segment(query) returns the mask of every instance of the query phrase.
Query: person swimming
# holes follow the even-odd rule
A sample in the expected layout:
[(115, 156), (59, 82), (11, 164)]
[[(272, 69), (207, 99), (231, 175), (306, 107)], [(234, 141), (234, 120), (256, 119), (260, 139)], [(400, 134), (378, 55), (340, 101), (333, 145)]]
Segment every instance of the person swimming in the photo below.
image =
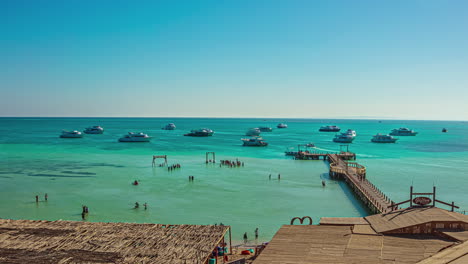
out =
[(138, 185), (140, 183), (136, 180), (131, 184), (136, 185)]

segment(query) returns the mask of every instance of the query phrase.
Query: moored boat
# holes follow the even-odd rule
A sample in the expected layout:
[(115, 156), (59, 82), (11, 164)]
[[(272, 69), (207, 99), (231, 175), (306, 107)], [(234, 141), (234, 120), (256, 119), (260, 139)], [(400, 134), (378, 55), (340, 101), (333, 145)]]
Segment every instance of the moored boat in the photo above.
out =
[(259, 128), (252, 128), (248, 130), (245, 135), (248, 136), (259, 136), (261, 132)]
[(445, 128), (443, 128), (442, 131), (444, 133), (446, 133), (448, 130)]
[(293, 150), (286, 150), (285, 153), (286, 156), (295, 156), (300, 152)]
[(321, 132), (339, 132), (340, 130), (341, 129), (337, 126), (333, 125), (332, 126), (328, 125), (330, 126), (323, 126), (318, 130)]
[(250, 138), (247, 138), (249, 139), (244, 138), (240, 139), (243, 141), (243, 146), (267, 146), (268, 144), (268, 143), (264, 141), (261, 137), (254, 137)]
[(89, 134), (103, 134), (104, 130), (101, 126), (91, 126), (93, 127), (89, 127), (84, 130), (84, 133)]
[(288, 127), (287, 124), (283, 123), (279, 123), (277, 126), (277, 128), (287, 128)]
[(371, 140), (372, 142), (377, 143), (394, 143), (399, 139), (392, 137), (394, 136), (389, 135), (385, 135), (378, 133), (380, 134), (375, 135)]
[(271, 127), (267, 127), (261, 126), (263, 127), (259, 127), (259, 130), (262, 132), (272, 132), (273, 129)]
[(161, 129), (165, 130), (175, 130), (176, 128), (175, 124), (174, 123), (170, 123), (168, 124)]
[(395, 136), (414, 136), (419, 132), (416, 132), (407, 128), (400, 128), (398, 129), (393, 129), (390, 133), (390, 135)]
[(340, 133), (342, 134), (337, 135), (333, 138), (333, 142), (342, 143), (352, 143), (354, 139), (354, 137), (345, 133)]
[(60, 134), (60, 138), (82, 138), (83, 136), (83, 134), (79, 131), (76, 130), (70, 131), (63, 130), (61, 136)]
[(144, 133), (140, 132), (139, 133), (129, 132), (128, 134), (119, 139), (119, 142), (149, 142), (151, 139), (151, 137)]
[(190, 133), (184, 134), (184, 136), (201, 137), (203, 137), (212, 136), (214, 132), (213, 130), (207, 128), (203, 128), (201, 129), (193, 130), (192, 129)]
[(349, 129), (343, 133), (341, 134), (349, 135), (353, 137), (356, 137), (357, 135), (355, 130)]

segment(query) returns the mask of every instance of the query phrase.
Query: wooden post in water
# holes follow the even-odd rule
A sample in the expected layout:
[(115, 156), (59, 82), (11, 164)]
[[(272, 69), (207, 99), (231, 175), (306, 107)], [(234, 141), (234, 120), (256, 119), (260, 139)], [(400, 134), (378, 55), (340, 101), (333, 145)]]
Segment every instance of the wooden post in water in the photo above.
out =
[(209, 154), (211, 154), (213, 158), (213, 163), (216, 163), (215, 156), (215, 152), (206, 152), (206, 163), (210, 163), (208, 162), (209, 160)]
[(229, 235), (230, 249), (230, 254), (232, 255), (233, 254), (232, 250), (232, 246), (231, 231), (231, 226), (229, 226)]
[(410, 186), (410, 207), (412, 207), (412, 204), (413, 200), (412, 202), (413, 196), (413, 186)]

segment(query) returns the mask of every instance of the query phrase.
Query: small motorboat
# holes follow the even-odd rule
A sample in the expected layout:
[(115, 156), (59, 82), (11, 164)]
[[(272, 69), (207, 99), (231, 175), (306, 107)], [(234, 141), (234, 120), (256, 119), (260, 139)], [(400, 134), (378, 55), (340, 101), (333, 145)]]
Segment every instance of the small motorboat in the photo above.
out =
[(288, 127), (287, 124), (283, 123), (281, 123), (277, 125), (277, 128), (287, 128)]
[(445, 128), (443, 128), (442, 131), (444, 133), (448, 132), (449, 131)]
[(323, 126), (318, 130), (321, 132), (339, 132), (340, 130), (340, 128), (339, 127), (334, 125), (332, 126), (328, 125), (330, 126)]
[(93, 127), (89, 127), (84, 130), (84, 133), (89, 134), (103, 134), (104, 130), (101, 126), (91, 126)]
[(174, 123), (170, 123), (168, 124), (161, 129), (165, 130), (175, 130), (176, 128), (175, 124)]
[(83, 136), (83, 134), (79, 131), (76, 130), (70, 131), (63, 130), (61, 136), (60, 134), (60, 138), (82, 138)]
[(119, 139), (119, 142), (149, 142), (151, 139), (151, 137), (141, 132), (138, 133), (130, 132), (128, 134)]

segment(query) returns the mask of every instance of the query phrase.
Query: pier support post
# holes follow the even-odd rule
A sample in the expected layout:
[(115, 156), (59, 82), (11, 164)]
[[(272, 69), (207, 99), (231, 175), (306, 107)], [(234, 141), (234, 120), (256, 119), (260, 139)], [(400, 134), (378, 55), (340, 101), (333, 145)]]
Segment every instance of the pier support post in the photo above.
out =
[(413, 192), (413, 186), (410, 186), (410, 207), (412, 207)]
[(230, 251), (231, 256), (233, 254), (232, 250), (232, 246), (231, 231), (231, 227), (229, 227), (229, 237)]

